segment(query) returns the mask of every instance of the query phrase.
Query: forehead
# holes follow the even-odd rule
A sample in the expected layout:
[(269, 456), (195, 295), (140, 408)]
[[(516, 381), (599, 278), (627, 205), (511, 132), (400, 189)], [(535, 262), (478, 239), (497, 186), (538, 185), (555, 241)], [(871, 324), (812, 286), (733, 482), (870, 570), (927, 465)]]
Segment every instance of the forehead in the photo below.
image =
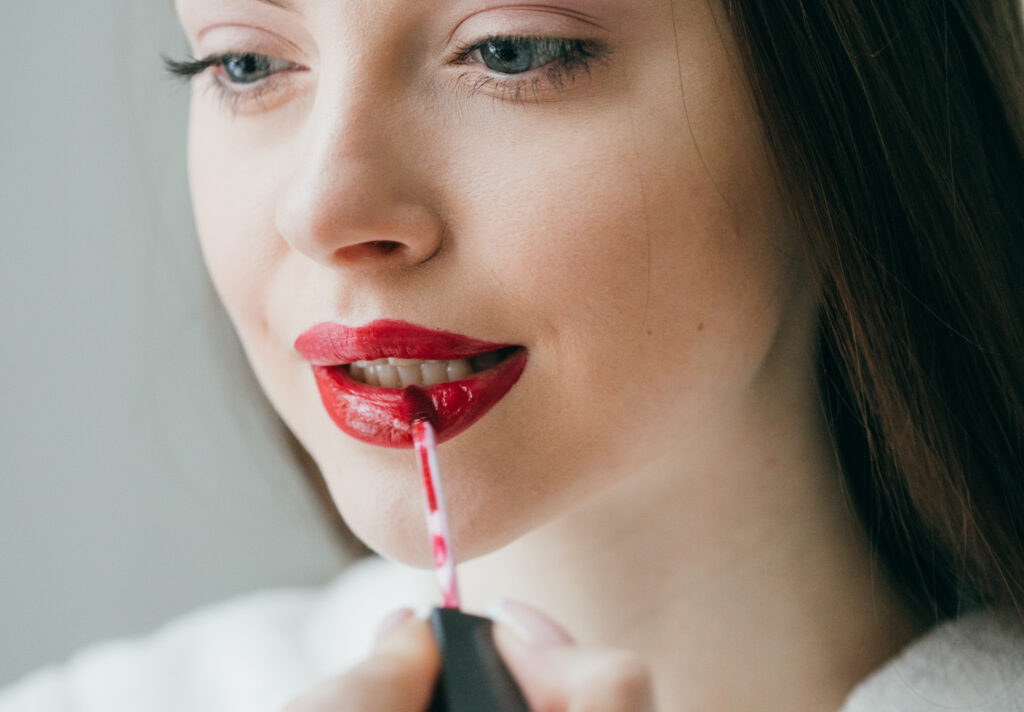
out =
[(537, 18), (545, 16), (562, 23), (574, 21), (626, 37), (688, 24), (692, 19), (705, 13), (712, 0), (549, 0), (543, 3), (532, 0), (171, 0), (186, 32), (192, 40), (199, 41), (208, 29), (223, 25), (238, 24), (259, 27), (290, 27), (297, 32), (316, 29), (329, 35), (338, 32), (353, 32), (360, 36), (380, 30), (397, 36), (403, 29), (457, 26), (475, 16), (498, 10), (496, 17), (511, 17), (503, 12), (528, 12)]
[(537, 2), (530, 0), (246, 0), (168, 0), (177, 9), (198, 9), (203, 6), (270, 7), (292, 12), (298, 12), (318, 6), (329, 6), (340, 12), (355, 10), (364, 11), (368, 8), (391, 11), (405, 9), (409, 11), (439, 10), (462, 6), (473, 9), (513, 7), (575, 11), (585, 15), (588, 10), (600, 12), (617, 8), (621, 11), (641, 6), (667, 6), (678, 0), (559, 0), (555, 2)]

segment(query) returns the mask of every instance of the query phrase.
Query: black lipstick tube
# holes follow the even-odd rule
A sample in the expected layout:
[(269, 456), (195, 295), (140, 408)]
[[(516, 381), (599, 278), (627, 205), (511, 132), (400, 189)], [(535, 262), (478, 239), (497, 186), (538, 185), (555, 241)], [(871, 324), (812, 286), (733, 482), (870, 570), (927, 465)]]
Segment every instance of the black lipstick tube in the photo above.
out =
[(428, 712), (529, 712), (529, 708), (521, 691), (496, 649), (493, 638), (493, 623), (490, 619), (466, 614), (454, 608), (436, 608), (431, 611), (430, 620), (441, 655), (441, 669), (430, 707)]

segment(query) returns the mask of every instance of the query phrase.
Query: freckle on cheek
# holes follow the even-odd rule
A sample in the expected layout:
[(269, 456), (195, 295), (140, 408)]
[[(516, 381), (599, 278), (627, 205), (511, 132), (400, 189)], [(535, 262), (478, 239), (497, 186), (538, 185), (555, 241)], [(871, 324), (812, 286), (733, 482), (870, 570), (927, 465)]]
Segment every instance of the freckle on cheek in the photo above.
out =
[(697, 328), (698, 333), (703, 331), (705, 327), (704, 323), (700, 323)]

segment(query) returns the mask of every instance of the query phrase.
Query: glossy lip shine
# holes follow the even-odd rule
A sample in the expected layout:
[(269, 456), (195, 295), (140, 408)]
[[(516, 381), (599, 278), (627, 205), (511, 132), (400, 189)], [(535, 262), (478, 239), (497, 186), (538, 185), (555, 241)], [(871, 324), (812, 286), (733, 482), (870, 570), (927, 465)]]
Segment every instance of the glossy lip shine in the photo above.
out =
[[(430, 360), (452, 360), (468, 358), (516, 345), (485, 342), (449, 332), (438, 331), (397, 320), (378, 320), (361, 327), (349, 327), (332, 323), (320, 323), (298, 337), (294, 347), (313, 367), (314, 376), (326, 411), (336, 425), (347, 434), (369, 444), (393, 448), (412, 448), (413, 436), (410, 422), (416, 403), (400, 389), (372, 386), (352, 379), (344, 365), (387, 357)], [(523, 373), (528, 357), (527, 349), (520, 347), (494, 367), (460, 380), (417, 388), (428, 396), (436, 411), (437, 442), (449, 440), (470, 427), (505, 396)]]

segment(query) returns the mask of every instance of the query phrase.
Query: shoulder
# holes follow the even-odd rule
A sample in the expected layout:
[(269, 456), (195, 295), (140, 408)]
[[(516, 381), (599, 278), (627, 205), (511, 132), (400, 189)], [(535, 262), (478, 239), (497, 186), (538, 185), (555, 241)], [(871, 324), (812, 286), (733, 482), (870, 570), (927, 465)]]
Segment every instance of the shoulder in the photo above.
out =
[(941, 624), (912, 643), (897, 656), (857, 686), (850, 695), (840, 712), (936, 712), (940, 710), (971, 710), (975, 712), (1014, 712), (1024, 709), (1024, 627), (1009, 614), (991, 611), (978, 611)]
[(112, 641), (87, 648), (65, 663), (39, 670), (0, 693), (0, 712), (176, 712), (187, 709), (191, 712), (275, 712), (306, 688), (356, 662), (370, 648), (377, 622), (392, 609), (405, 605), (425, 605), (432, 588), (422, 572), (373, 557), (354, 564), (324, 588), (270, 590), (244, 596), (198, 610), (169, 623), (151, 635), (137, 639)]

